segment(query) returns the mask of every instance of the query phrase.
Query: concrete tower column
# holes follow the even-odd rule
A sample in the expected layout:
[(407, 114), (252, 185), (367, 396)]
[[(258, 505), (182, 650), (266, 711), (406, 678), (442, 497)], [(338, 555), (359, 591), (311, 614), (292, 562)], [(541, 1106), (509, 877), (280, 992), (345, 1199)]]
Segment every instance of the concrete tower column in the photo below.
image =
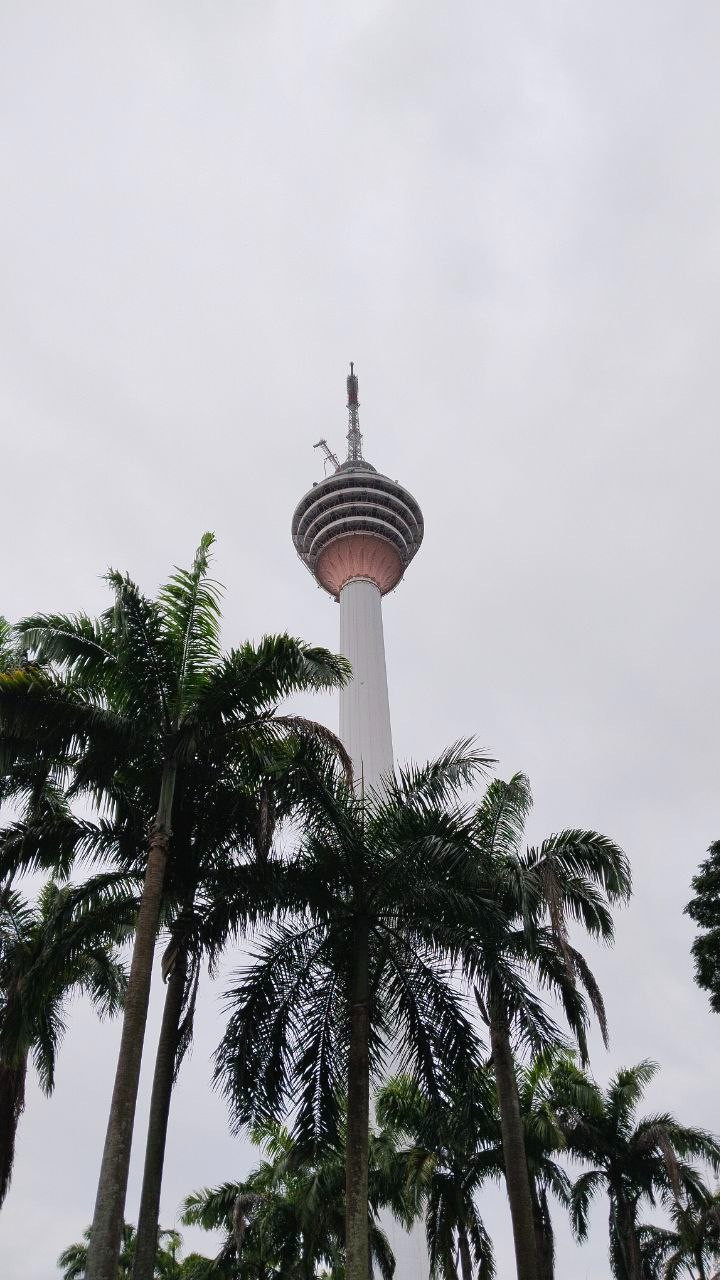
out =
[(350, 662), (353, 672), (352, 681), (340, 692), (340, 712), (339, 735), (352, 760), (356, 782), (368, 791), (377, 786), (381, 778), (393, 770), (393, 751), (383, 631), (381, 593), (377, 584), (368, 578), (355, 578), (345, 583), (340, 592), (340, 651)]

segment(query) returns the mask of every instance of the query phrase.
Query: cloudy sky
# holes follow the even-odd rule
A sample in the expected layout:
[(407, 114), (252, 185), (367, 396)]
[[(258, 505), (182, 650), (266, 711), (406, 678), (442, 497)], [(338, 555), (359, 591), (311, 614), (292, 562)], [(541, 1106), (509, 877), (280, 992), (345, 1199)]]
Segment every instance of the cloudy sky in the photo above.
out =
[[(530, 836), (575, 823), (597, 827), (625, 845), (633, 860), (636, 890), (611, 953), (591, 954), (608, 1001), (613, 1046), (592, 1059), (597, 1078), (648, 1055), (663, 1065), (647, 1104), (719, 1129), (720, 1023), (692, 983), (689, 922), (682, 914), (692, 871), (719, 830), (720, 741), (717, 732), (720, 559), (717, 546), (718, 402), (717, 344), (720, 315), (720, 10), (714, 0), (554, 0), (321, 2), (317, 0), (159, 0), (155, 3), (0, 0), (0, 376), (2, 561), (0, 611), (12, 619), (34, 609), (102, 609), (106, 566), (128, 568), (150, 591), (210, 527), (218, 533), (217, 576), (226, 584), (226, 643), (282, 628), (334, 647), (339, 614), (295, 558), (288, 530), (294, 503), (321, 470), (311, 445), (322, 435), (342, 448), (346, 362), (356, 360), (367, 457), (416, 493), (426, 515), (426, 544), (384, 612), (395, 743), (400, 758), (423, 758), (468, 733), (499, 758), (501, 771), (527, 770), (537, 797)], [(77, 1006), (62, 1053), (56, 1094), (49, 1104), (31, 1087), (11, 1194), (0, 1218), (3, 1280), (49, 1280), (58, 1252), (89, 1223), (119, 1031)], [(244, 1172), (248, 1150), (227, 1135), (223, 1104), (209, 1092), (209, 1056), (220, 1035), (219, 989), (204, 985), (194, 1055), (184, 1067), (173, 1110), (161, 1220), (171, 1226), (185, 1192)], [(559, 1215), (559, 1280), (606, 1280), (606, 1205), (600, 1205), (591, 1242), (577, 1255)], [(511, 1274), (509, 1226), (502, 1198), (487, 1197), (502, 1277)], [(136, 1145), (127, 1211), (136, 1217), (141, 1144)], [(330, 699), (312, 708), (336, 723)]]

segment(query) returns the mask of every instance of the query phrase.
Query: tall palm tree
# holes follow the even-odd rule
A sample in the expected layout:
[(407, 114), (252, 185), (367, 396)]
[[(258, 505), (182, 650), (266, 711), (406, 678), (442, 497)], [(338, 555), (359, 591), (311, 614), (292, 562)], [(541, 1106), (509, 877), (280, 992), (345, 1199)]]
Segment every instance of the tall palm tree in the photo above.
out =
[(479, 874), (486, 878), (487, 890), (497, 914), (477, 936), (474, 957), (469, 957), (478, 1007), (489, 1031), (500, 1113), (507, 1189), (511, 1213), (518, 1280), (539, 1280), (535, 1218), (515, 1064), (515, 1047), (523, 1046), (540, 1055), (562, 1041), (557, 1027), (535, 990), (538, 986), (558, 999), (584, 1059), (590, 1002), (605, 1038), (607, 1031), (602, 997), (585, 959), (567, 938), (567, 918), (579, 922), (590, 934), (609, 943), (614, 935), (610, 904), (627, 899), (630, 889), (630, 871), (625, 855), (613, 842), (596, 832), (572, 829), (549, 836), (540, 846), (523, 849), (524, 829), (532, 802), (528, 780), (519, 773), (506, 782), (497, 780), (490, 784), (475, 817), (475, 835)]
[(397, 1155), (400, 1175), (408, 1188), (419, 1199), (424, 1211), (432, 1280), (487, 1280), (495, 1274), (492, 1245), (477, 1207), (477, 1193), (487, 1177), (502, 1177), (502, 1157), (494, 1081), (488, 1068), (478, 1068), (473, 1072), (464, 1072), (439, 1102), (408, 1077), (395, 1077), (378, 1092), (376, 1110), (379, 1124), (397, 1135), (397, 1140), (409, 1139), (412, 1145), (399, 1148)]
[(438, 933), (459, 937), (485, 906), (475, 889), (466, 815), (456, 809), (458, 791), (488, 763), (464, 747), (449, 751), (435, 763), (388, 779), (384, 791), (365, 795), (332, 778), (319, 779), (306, 809), (299, 851), (287, 874), (287, 896), (279, 920), (262, 938), (252, 962), (229, 993), (230, 1020), (217, 1054), (216, 1078), (230, 1101), (234, 1124), (250, 1123), (294, 1109), (300, 1140), (338, 1141), (340, 1096), (347, 1096), (346, 1157), (346, 1280), (368, 1280), (368, 1163), (370, 1079), (379, 1075), (391, 1049), (434, 1098), (441, 1096), (444, 1078), (462, 1063), (471, 1070), (480, 1052), (460, 993), (450, 980), (449, 945), (438, 944)]
[(128, 935), (128, 899), (106, 884), (95, 881), (78, 888), (47, 882), (34, 906), (9, 887), (0, 891), (0, 1205), (4, 1201), (11, 1180), (18, 1122), (25, 1105), (25, 1088), (29, 1059), (33, 1060), (43, 1091), (49, 1095), (54, 1088), (57, 1051), (66, 1027), (66, 1002), (78, 992), (88, 995), (101, 1017), (118, 1012), (125, 992), (126, 976), (113, 945)]
[[(210, 740), (231, 742), (240, 733), (273, 734), (271, 710), (249, 725), (244, 714), (249, 692), (240, 650), (221, 656), (219, 587), (207, 576), (213, 535), (205, 534), (190, 570), (176, 570), (155, 600), (147, 599), (130, 579), (112, 570), (108, 575), (115, 603), (97, 622), (85, 616), (39, 615), (25, 620), (17, 629), (39, 665), (0, 675), (0, 737), (3, 741), (34, 742), (46, 753), (62, 758), (72, 756), (76, 781), (113, 795), (115, 778), (127, 761), (146, 756), (156, 768), (156, 804), (147, 845), (143, 889), (137, 918), (119, 1054), (98, 1186), (88, 1262), (88, 1280), (113, 1280), (121, 1241), (130, 1154), (155, 944), (169, 853), (178, 766)], [(313, 649), (287, 636), (265, 640), (266, 668), (284, 694), (300, 687), (330, 688), (346, 678), (347, 665), (324, 650)]]
[[(167, 984), (163, 1015), (155, 1062), (133, 1280), (151, 1280), (156, 1248), (163, 1164), (172, 1089), (190, 1041), (201, 966), (205, 961), (213, 972), (225, 945), (263, 917), (268, 918), (275, 906), (275, 867), (270, 857), (275, 826), (290, 816), (299, 803), (307, 769), (333, 767), (333, 754), (310, 737), (274, 743), (260, 753), (255, 748), (250, 759), (223, 751), (220, 760), (212, 750), (204, 760), (197, 757), (179, 773), (173, 849), (166, 888), (169, 941), (163, 957), (163, 975)], [(255, 660), (254, 649), (245, 654), (249, 668)], [(250, 704), (247, 715), (256, 714), (264, 707)]]
[(648, 1280), (676, 1280), (684, 1275), (694, 1280), (717, 1280), (717, 1266), (720, 1262), (720, 1193), (714, 1193), (698, 1204), (689, 1204), (674, 1200), (671, 1209), (672, 1228), (647, 1225), (637, 1228), (643, 1262), (648, 1273)]
[[(211, 1230), (225, 1230), (226, 1238), (217, 1261), (220, 1268), (237, 1266), (239, 1275), (267, 1280), (314, 1280), (320, 1267), (329, 1280), (345, 1280), (345, 1176), (343, 1142), (326, 1147), (314, 1154), (302, 1149), (283, 1126), (271, 1123), (257, 1127), (250, 1135), (253, 1143), (263, 1149), (266, 1158), (245, 1180), (193, 1193), (185, 1199), (182, 1221)], [(369, 1233), (370, 1255), (374, 1273), (390, 1280), (394, 1269), (393, 1255), (378, 1222), (377, 1211), (384, 1204), (388, 1187), (382, 1139), (371, 1136), (369, 1151), (370, 1197), (371, 1208)]]
[(567, 1102), (564, 1123), (572, 1151), (592, 1166), (576, 1180), (572, 1195), (573, 1223), (580, 1240), (587, 1236), (589, 1206), (594, 1196), (602, 1189), (609, 1195), (611, 1262), (616, 1280), (645, 1280), (639, 1228), (639, 1207), (643, 1201), (653, 1206), (659, 1198), (671, 1205), (682, 1199), (690, 1206), (702, 1207), (706, 1200), (704, 1185), (696, 1167), (688, 1161), (703, 1160), (716, 1172), (720, 1167), (720, 1145), (715, 1137), (705, 1130), (683, 1126), (669, 1113), (657, 1113), (639, 1119), (636, 1112), (645, 1090), (658, 1070), (656, 1063), (645, 1061), (617, 1072), (604, 1092), (590, 1081), (582, 1104), (577, 1095)]
[[(409, 1136), (414, 1145), (399, 1152), (408, 1181), (425, 1191), (429, 1250), (433, 1268), (443, 1280), (456, 1280), (458, 1260), (463, 1280), (472, 1280), (476, 1266), (480, 1277), (491, 1271), (492, 1253), (476, 1208), (476, 1197), (486, 1179), (501, 1180), (505, 1175), (500, 1114), (492, 1064), (454, 1080), (439, 1107), (434, 1105), (413, 1082), (401, 1077), (389, 1082), (378, 1094), (377, 1107), (381, 1123)], [(554, 1235), (549, 1200), (551, 1193), (565, 1210), (570, 1208), (572, 1183), (557, 1157), (567, 1150), (567, 1142), (555, 1097), (556, 1081), (562, 1078), (564, 1098), (576, 1086), (575, 1073), (585, 1083), (585, 1076), (563, 1052), (549, 1052), (517, 1067), (517, 1084), (530, 1186), (539, 1274), (543, 1280), (554, 1280)], [(467, 1236), (475, 1233), (475, 1259), (474, 1264)]]
[(549, 1051), (517, 1068), (519, 1102), (522, 1115), (534, 1222), (538, 1273), (542, 1280), (555, 1280), (555, 1250), (554, 1231), (550, 1206), (550, 1194), (566, 1211), (571, 1209), (572, 1180), (556, 1157), (570, 1154), (563, 1111), (558, 1104), (558, 1092), (564, 1099), (577, 1096), (582, 1104), (586, 1094), (587, 1077), (577, 1066), (572, 1056), (561, 1050)]

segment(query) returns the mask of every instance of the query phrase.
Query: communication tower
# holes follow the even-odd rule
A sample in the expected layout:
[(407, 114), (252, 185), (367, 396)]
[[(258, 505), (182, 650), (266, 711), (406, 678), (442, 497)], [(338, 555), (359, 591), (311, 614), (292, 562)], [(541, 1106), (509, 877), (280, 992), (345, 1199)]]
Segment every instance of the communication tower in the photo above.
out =
[(347, 383), (348, 432), (346, 461), (340, 462), (323, 438), (318, 444), (333, 469), (302, 497), (292, 519), (292, 536), (296, 550), (318, 584), (340, 604), (340, 650), (353, 666), (353, 678), (340, 694), (340, 736), (352, 758), (356, 776), (367, 787), (375, 787), (394, 768), (382, 618), (382, 597), (396, 588), (423, 540), (423, 517), (417, 501), (399, 483), (378, 472), (364, 457), (359, 420), (358, 380), (351, 363)]

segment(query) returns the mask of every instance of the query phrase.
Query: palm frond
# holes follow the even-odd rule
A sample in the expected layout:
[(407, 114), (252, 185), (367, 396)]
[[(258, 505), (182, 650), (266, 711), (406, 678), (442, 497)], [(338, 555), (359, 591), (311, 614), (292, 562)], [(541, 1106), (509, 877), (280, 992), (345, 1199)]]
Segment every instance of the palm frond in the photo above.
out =
[(188, 1195), (183, 1202), (181, 1212), (181, 1221), (187, 1225), (196, 1225), (208, 1230), (228, 1229), (232, 1223), (235, 1205), (240, 1189), (240, 1184), (235, 1182), (226, 1182), (214, 1188), (205, 1188)]
[(200, 542), (191, 568), (187, 570), (177, 568), (159, 594), (163, 630), (166, 642), (173, 655), (173, 671), (172, 718), (179, 723), (190, 708), (194, 708), (197, 697), (212, 669), (220, 658), (219, 632), (221, 587), (207, 576), (214, 535), (206, 532)]
[(447, 1081), (461, 1071), (470, 1071), (479, 1065), (482, 1050), (469, 1018), (465, 1001), (449, 982), (449, 973), (442, 957), (384, 927), (379, 932), (388, 942), (387, 967), (381, 978), (383, 998), (389, 1023), (396, 1028), (399, 1043), (396, 1049), (399, 1071), (409, 1072), (421, 1082), (431, 1098), (438, 1102)]
[(249, 643), (231, 651), (220, 660), (198, 697), (198, 718), (207, 723), (221, 723), (234, 717), (247, 718), (274, 707), (278, 702), (294, 693), (331, 689), (343, 685), (349, 677), (350, 669), (345, 659), (287, 635), (266, 636), (256, 647)]
[(128, 576), (109, 569), (106, 576), (115, 594), (114, 623), (117, 635), (118, 663), (118, 678), (113, 690), (127, 713), (162, 725), (168, 733), (173, 724), (170, 700), (174, 674), (172, 663), (172, 654), (166, 642), (163, 613), (158, 604), (144, 596), (138, 587)]
[(215, 1079), (231, 1106), (231, 1121), (235, 1126), (282, 1114), (283, 1104), (289, 1095), (292, 1079), (291, 1065), (295, 1060), (302, 1037), (298, 1015), (302, 993), (317, 993), (318, 981), (317, 971), (326, 943), (325, 931), (316, 926), (295, 927), (278, 923), (266, 937), (254, 958), (255, 963), (242, 974), (226, 996), (226, 1007), (230, 1012), (227, 1028), (215, 1056)]
[(659, 1069), (658, 1064), (652, 1060), (646, 1059), (630, 1068), (624, 1068), (617, 1072), (610, 1082), (607, 1093), (607, 1109), (610, 1120), (614, 1127), (629, 1123), (630, 1118), (646, 1087), (653, 1080)]
[(493, 857), (513, 857), (518, 854), (527, 819), (532, 807), (532, 795), (528, 778), (523, 773), (517, 773), (507, 782), (498, 779), (489, 784), (476, 815), (477, 838), (481, 848)]
[(579, 1176), (572, 1189), (571, 1198), (571, 1221), (576, 1238), (581, 1242), (587, 1238), (589, 1226), (589, 1213), (590, 1205), (594, 1197), (602, 1188), (604, 1184), (604, 1172), (599, 1169), (590, 1169)]
[(376, 797), (378, 817), (388, 810), (419, 806), (436, 808), (453, 802), (462, 789), (472, 784), (479, 776), (483, 776), (496, 763), (494, 759), (474, 749), (473, 740), (464, 738), (447, 749), (438, 757), (422, 765), (407, 765), (399, 769), (394, 777), (384, 780), (388, 799), (383, 803), (381, 796)]
[(41, 666), (48, 664), (62, 668), (79, 678), (84, 684), (100, 682), (116, 664), (112, 630), (106, 616), (96, 621), (83, 613), (73, 615), (53, 614), (34, 614), (17, 623), (16, 633), (20, 640), (29, 650), (35, 663)]

